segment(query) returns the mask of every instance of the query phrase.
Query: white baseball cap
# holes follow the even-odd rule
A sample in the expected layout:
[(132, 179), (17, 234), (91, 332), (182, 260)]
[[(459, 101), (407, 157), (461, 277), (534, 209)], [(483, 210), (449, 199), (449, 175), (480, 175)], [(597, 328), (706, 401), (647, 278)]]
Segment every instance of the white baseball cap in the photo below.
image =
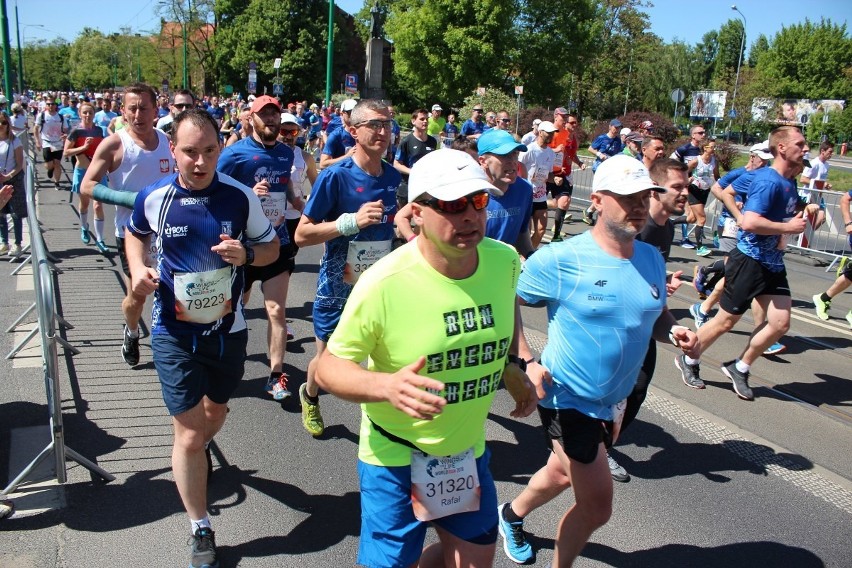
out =
[(552, 122), (548, 121), (541, 121), (538, 125), (538, 130), (550, 133), (556, 132), (558, 130)]
[(620, 136), (625, 136), (631, 133), (631, 129), (626, 127), (625, 127), (620, 130)]
[(768, 140), (754, 145), (749, 150), (751, 154), (754, 154), (764, 160), (771, 160), (773, 157), (769, 151), (769, 147)]
[(452, 201), (479, 191), (486, 191), (495, 196), (500, 196), (504, 193), (490, 183), (481, 165), (466, 152), (450, 149), (439, 149), (429, 153), (415, 163), (411, 170), (408, 182), (408, 202), (413, 202), (425, 194), (444, 201)]
[(358, 102), (354, 99), (346, 99), (341, 103), (339, 108), (341, 112), (350, 112), (354, 109)]
[(431, 108), (432, 111), (443, 111), (442, 107), (440, 105), (436, 104), (434, 104)]
[(650, 189), (665, 193), (666, 189), (657, 185), (651, 180), (648, 170), (642, 162), (633, 157), (622, 154), (618, 154), (603, 161), (598, 167), (594, 175), (592, 187), (592, 192), (608, 191), (617, 195), (628, 196)]
[(281, 124), (294, 124), (299, 125), (297, 118), (291, 113), (287, 112), (283, 112), (281, 115)]

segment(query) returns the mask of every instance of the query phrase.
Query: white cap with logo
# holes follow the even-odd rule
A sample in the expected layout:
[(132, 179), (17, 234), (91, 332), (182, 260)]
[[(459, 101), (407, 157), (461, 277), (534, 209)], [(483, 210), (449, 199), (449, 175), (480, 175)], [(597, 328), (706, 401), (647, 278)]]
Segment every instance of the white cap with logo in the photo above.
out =
[(466, 152), (450, 149), (440, 149), (431, 152), (416, 162), (411, 171), (408, 182), (408, 202), (413, 202), (425, 194), (444, 201), (452, 201), (479, 191), (486, 191), (495, 196), (502, 196), (502, 192), (490, 183), (481, 165)]

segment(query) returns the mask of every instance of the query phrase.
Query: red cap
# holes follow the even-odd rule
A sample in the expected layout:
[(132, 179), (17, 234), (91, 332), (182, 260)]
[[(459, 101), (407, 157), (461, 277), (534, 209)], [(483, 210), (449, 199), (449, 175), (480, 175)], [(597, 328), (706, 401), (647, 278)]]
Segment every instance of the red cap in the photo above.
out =
[(276, 98), (266, 95), (258, 97), (253, 101), (251, 108), (251, 113), (257, 113), (264, 107), (271, 104), (274, 105), (279, 112), (281, 111), (281, 106), (279, 102)]

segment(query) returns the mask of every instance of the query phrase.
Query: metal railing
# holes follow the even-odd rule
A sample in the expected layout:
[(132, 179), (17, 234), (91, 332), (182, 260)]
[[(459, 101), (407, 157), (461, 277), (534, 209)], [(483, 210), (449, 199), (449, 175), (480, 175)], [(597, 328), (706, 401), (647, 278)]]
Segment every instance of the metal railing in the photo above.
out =
[(31, 251), (28, 261), (32, 266), (35, 296), (35, 303), (6, 331), (11, 333), (34, 309), (37, 314), (37, 326), (6, 358), (11, 358), (36, 335), (40, 335), (45, 389), (49, 416), (50, 440), (41, 452), (0, 492), (1, 497), (13, 492), (44, 461), (52, 455), (55, 460), (55, 475), (58, 482), (64, 484), (67, 480), (67, 459), (75, 461), (106, 481), (115, 480), (112, 475), (65, 444), (62, 405), (60, 390), (58, 352), (58, 344), (75, 354), (80, 352), (58, 335), (57, 330), (59, 326), (71, 328), (57, 313), (54, 283), (55, 268), (49, 260), (45, 244), (37, 218), (34, 161), (27, 159), (25, 184), (28, 214), (28, 223)]

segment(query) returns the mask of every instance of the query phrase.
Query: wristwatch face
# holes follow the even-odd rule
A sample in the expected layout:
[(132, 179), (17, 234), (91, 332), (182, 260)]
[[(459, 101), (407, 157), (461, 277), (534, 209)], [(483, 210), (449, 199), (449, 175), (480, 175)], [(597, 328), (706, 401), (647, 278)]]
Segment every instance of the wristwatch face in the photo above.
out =
[(246, 260), (245, 265), (249, 265), (253, 264), (255, 256), (253, 248), (249, 247), (246, 247)]

